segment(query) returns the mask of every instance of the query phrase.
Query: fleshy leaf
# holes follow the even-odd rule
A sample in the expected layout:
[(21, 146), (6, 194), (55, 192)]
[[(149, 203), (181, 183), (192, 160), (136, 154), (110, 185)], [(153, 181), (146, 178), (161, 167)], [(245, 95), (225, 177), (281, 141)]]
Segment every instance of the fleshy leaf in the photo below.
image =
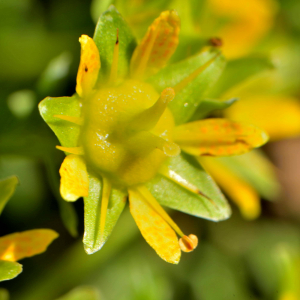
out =
[(130, 59), (134, 50), (136, 46), (136, 42), (131, 30), (123, 18), (113, 5), (111, 5), (108, 10), (103, 13), (100, 17), (97, 24), (93, 38), (99, 50), (101, 62), (101, 67), (100, 74), (103, 75), (99, 77), (100, 80), (104, 77), (108, 75), (110, 72), (113, 59), (114, 47), (116, 42), (117, 34), (117, 29), (119, 32), (119, 45), (118, 68), (118, 76), (123, 77), (127, 75), (129, 71), (129, 65)]
[(130, 211), (135, 221), (143, 236), (148, 243), (157, 253), (162, 259), (170, 263), (176, 264), (180, 261), (181, 252), (176, 234), (174, 230), (170, 226), (156, 211), (152, 206), (147, 203), (147, 200), (143, 199), (143, 196), (135, 190), (129, 190)]
[(179, 175), (199, 189), (204, 194), (212, 200), (210, 200), (203, 196), (189, 191), (167, 178), (161, 175), (158, 175), (150, 182), (146, 184), (154, 197), (158, 200), (160, 204), (195, 216), (215, 221), (227, 219), (231, 213), (230, 207), (217, 186), (212, 179), (203, 169), (195, 159), (185, 154), (182, 154), (168, 160), (168, 168)]
[(276, 172), (275, 168), (272, 164), (262, 152), (257, 149), (243, 155), (228, 157), (213, 158), (219, 161), (234, 172), (241, 178), (253, 186), (265, 199), (272, 200), (276, 199), (280, 191), (280, 185), (276, 177)]
[(9, 280), (14, 278), (22, 272), (22, 265), (16, 262), (10, 261), (0, 260), (0, 281), (2, 281)]
[(228, 100), (222, 101), (224, 100), (205, 99), (201, 102), (191, 120), (192, 121), (201, 119), (207, 116), (216, 110), (221, 110), (229, 107), (233, 104), (238, 100), (237, 98), (233, 98)]
[(1, 214), (6, 204), (13, 194), (18, 183), (18, 180), (16, 176), (13, 176), (0, 181), (0, 214)]
[(184, 124), (175, 128), (173, 136), (175, 142), (180, 146), (182, 150), (192, 155), (201, 156), (199, 155), (214, 156), (226, 156), (243, 154), (266, 143), (268, 139), (267, 135), (264, 131), (257, 127), (252, 125), (230, 121), (228, 119), (207, 119)]
[(45, 121), (54, 132), (58, 138), (62, 146), (67, 147), (76, 147), (80, 131), (79, 125), (58, 118), (53, 116), (58, 115), (76, 117), (80, 117), (81, 112), (79, 99), (76, 95), (72, 97), (59, 97), (55, 98), (49, 97), (40, 102), (39, 107), (40, 113)]
[(210, 95), (210, 96), (214, 97), (218, 97), (222, 95), (226, 92), (254, 76), (266, 71), (270, 70), (274, 68), (274, 66), (269, 57), (254, 57), (248, 56), (250, 57), (246, 57), (230, 61), (227, 64), (224, 71), (215, 85)]
[(252, 186), (247, 182), (240, 177), (229, 168), (214, 158), (206, 157), (199, 157), (198, 159), (200, 163), (204, 166), (205, 170), (212, 176), (217, 183), (222, 189), (236, 204), (239, 208), (244, 218), (249, 219), (254, 219), (258, 217), (261, 211), (260, 202), (260, 198), (258, 194)]
[(10, 261), (17, 261), (24, 258), (33, 256), (37, 254), (43, 253), (51, 242), (59, 236), (55, 231), (48, 229), (36, 229), (22, 232), (15, 233), (4, 236), (0, 238), (0, 259)]
[(102, 184), (100, 180), (96, 177), (95, 177), (89, 173), (89, 193), (88, 197), (84, 198), (84, 213), (85, 231), (83, 241), (85, 250), (89, 255), (101, 249), (105, 243), (108, 238), (120, 215), (123, 210), (126, 203), (127, 195), (122, 191), (116, 189), (112, 189), (111, 194), (108, 205), (104, 230), (103, 236), (100, 231), (101, 205)]
[(159, 17), (154, 20), (140, 44), (136, 48), (133, 54), (130, 65), (131, 76), (135, 78), (147, 77), (156, 73), (162, 68), (163, 68), (174, 52), (178, 44), (178, 39), (180, 28), (180, 20), (176, 11), (172, 10), (162, 12)]
[(60, 192), (63, 198), (68, 201), (76, 201), (80, 197), (84, 197), (88, 196), (88, 190), (89, 184), (88, 179), (88, 175), (85, 162), (82, 157), (75, 155), (68, 155), (64, 160), (62, 164), (60, 169), (61, 181), (60, 188)]
[(79, 286), (71, 291), (65, 295), (55, 300), (100, 300), (100, 296), (98, 290), (95, 288), (91, 286)]
[(175, 119), (176, 124), (180, 124), (184, 123), (190, 119), (202, 100), (217, 80), (225, 67), (225, 60), (218, 49), (210, 48), (192, 57), (174, 64), (166, 67), (147, 80), (160, 92), (167, 87), (174, 87), (176, 95), (172, 102), (169, 105)]

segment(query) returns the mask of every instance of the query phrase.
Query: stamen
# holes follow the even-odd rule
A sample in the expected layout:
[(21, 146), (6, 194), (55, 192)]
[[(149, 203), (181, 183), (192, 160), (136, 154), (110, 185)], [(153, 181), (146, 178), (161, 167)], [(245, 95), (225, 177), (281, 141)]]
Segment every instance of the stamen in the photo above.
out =
[(84, 151), (82, 147), (70, 147), (56, 146), (56, 148), (62, 151), (73, 154), (78, 155), (84, 155)]
[(110, 181), (103, 177), (103, 188), (102, 192), (101, 211), (100, 227), (100, 231), (101, 235), (103, 235), (105, 227), (106, 217), (107, 213), (107, 209), (111, 192), (111, 185)]
[(196, 248), (198, 244), (198, 239), (196, 235), (190, 234), (191, 235), (187, 236), (186, 235), (179, 239), (179, 245), (182, 251), (186, 252), (190, 252), (192, 251)]
[(162, 91), (161, 95), (155, 103), (155, 104), (146, 110), (141, 113), (133, 119), (130, 125), (131, 130), (132, 129), (144, 130), (146, 131), (152, 129), (157, 123), (164, 112), (169, 102), (173, 100), (175, 96), (175, 93), (173, 88), (167, 88)]
[(159, 26), (158, 26), (155, 28), (151, 27), (151, 30), (154, 31), (152, 35), (148, 44), (148, 46), (142, 56), (139, 64), (132, 75), (132, 77), (137, 79), (143, 77), (147, 64), (154, 45), (154, 43), (157, 37), (159, 30)]
[(194, 185), (189, 182), (174, 171), (169, 169), (167, 166), (163, 166), (159, 171), (160, 174), (166, 177), (179, 185), (193, 193), (197, 194), (202, 196), (211, 202), (214, 206), (218, 208), (215, 202), (209, 197), (202, 192)]
[(161, 206), (148, 190), (145, 186), (140, 186), (136, 187), (137, 192), (141, 195), (164, 220), (171, 226), (180, 237), (184, 237), (185, 235), (177, 225), (170, 217)]
[(109, 83), (112, 83), (116, 81), (117, 77), (118, 67), (119, 49), (119, 30), (117, 27), (117, 33), (116, 42), (114, 48), (113, 59), (112, 63), (110, 76)]
[(184, 89), (190, 82), (194, 80), (197, 76), (211, 65), (220, 54), (219, 52), (218, 54), (217, 54), (207, 62), (203, 65), (197, 69), (188, 76), (185, 78), (175, 86), (174, 87), (175, 93), (177, 93)]
[(83, 119), (79, 117), (68, 116), (62, 115), (53, 115), (53, 117), (63, 120), (76, 124), (82, 126), (83, 124)]

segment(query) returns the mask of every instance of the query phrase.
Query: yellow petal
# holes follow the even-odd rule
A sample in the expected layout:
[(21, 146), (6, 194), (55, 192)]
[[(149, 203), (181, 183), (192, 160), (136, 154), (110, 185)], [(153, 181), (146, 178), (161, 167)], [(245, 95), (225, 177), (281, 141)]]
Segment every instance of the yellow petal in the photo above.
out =
[(255, 126), (242, 123), (234, 122), (224, 119), (207, 119), (188, 123), (177, 127), (174, 129), (174, 141), (179, 144), (182, 150), (190, 154), (198, 156), (200, 155), (215, 156), (227, 156), (241, 154), (249, 151), (254, 148), (262, 145), (267, 142), (268, 138), (265, 132)]
[(82, 35), (79, 39), (81, 46), (81, 54), (80, 63), (77, 76), (77, 82), (76, 91), (80, 97), (84, 97), (89, 94), (95, 85), (97, 80), (100, 67), (101, 66), (100, 61), (100, 57), (98, 49), (95, 43), (92, 38), (91, 38), (86, 35)]
[(225, 111), (225, 115), (230, 119), (236, 121), (244, 121), (248, 123), (254, 124), (267, 132), (271, 140), (276, 140), (284, 138), (297, 136), (300, 135), (300, 105), (298, 100), (291, 97), (265, 96), (261, 95), (255, 96), (255, 95), (248, 98), (243, 98)]
[(41, 253), (45, 251), (48, 246), (52, 241), (58, 237), (58, 235), (55, 231), (48, 229), (35, 229), (17, 233), (10, 234), (0, 238), (0, 259), (10, 261), (17, 261), (26, 257), (30, 257)]
[(74, 201), (81, 197), (88, 197), (88, 191), (89, 185), (88, 174), (86, 168), (86, 164), (81, 156), (73, 155), (68, 155), (64, 160), (61, 166), (60, 171), (61, 179), (60, 192), (63, 198), (68, 201)]
[(224, 191), (236, 204), (239, 208), (244, 218), (249, 219), (254, 219), (259, 216), (261, 211), (259, 195), (257, 193), (247, 182), (240, 178), (230, 169), (219, 162), (213, 158), (206, 158), (202, 157), (204, 158), (199, 158), (199, 161), (207, 171), (215, 180), (218, 184)]
[(283, 294), (279, 296), (278, 300), (298, 300), (298, 299), (297, 295), (293, 295), (295, 294), (291, 292), (287, 292), (283, 293)]
[(178, 44), (178, 37), (180, 29), (180, 20), (177, 13), (174, 11), (166, 11), (161, 13), (159, 17), (155, 20), (149, 28), (145, 36), (139, 45), (135, 50), (132, 57), (130, 68), (132, 77), (137, 78), (143, 77), (144, 73), (147, 76), (154, 74), (163, 67), (175, 51)]
[(210, 0), (208, 1), (210, 9), (213, 13), (212, 17), (216, 20), (219, 20), (220, 26), (218, 26), (219, 30), (213, 33), (215, 36), (219, 36), (224, 41), (224, 45), (222, 48), (223, 53), (230, 58), (240, 57), (250, 52), (252, 47), (269, 31), (273, 24), (277, 8), (275, 1), (269, 0), (251, 0), (243, 1), (221, 0)]
[(168, 224), (147, 202), (137, 191), (130, 189), (129, 193), (130, 211), (135, 221), (143, 236), (148, 243), (157, 253), (161, 258), (170, 263), (177, 264), (180, 259), (181, 253), (177, 237), (175, 232)]

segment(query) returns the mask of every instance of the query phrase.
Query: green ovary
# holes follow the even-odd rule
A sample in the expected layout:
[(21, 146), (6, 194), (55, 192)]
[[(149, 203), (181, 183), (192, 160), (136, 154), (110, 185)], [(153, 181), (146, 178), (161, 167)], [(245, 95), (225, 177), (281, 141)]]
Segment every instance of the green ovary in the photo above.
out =
[(100, 89), (95, 92), (89, 99), (83, 99), (83, 111), (84, 123), (80, 139), (80, 144), (84, 150), (84, 155), (88, 168), (102, 176), (104, 175), (116, 185), (126, 187), (143, 183), (154, 177), (166, 157), (163, 151), (159, 147), (163, 140), (172, 141), (172, 131), (174, 127), (174, 121), (171, 113), (167, 107), (156, 124), (151, 130), (144, 130), (150, 116), (143, 118), (143, 125), (138, 117), (143, 112), (154, 104), (158, 100), (159, 95), (151, 85), (133, 80), (128, 80), (123, 82), (120, 86)]

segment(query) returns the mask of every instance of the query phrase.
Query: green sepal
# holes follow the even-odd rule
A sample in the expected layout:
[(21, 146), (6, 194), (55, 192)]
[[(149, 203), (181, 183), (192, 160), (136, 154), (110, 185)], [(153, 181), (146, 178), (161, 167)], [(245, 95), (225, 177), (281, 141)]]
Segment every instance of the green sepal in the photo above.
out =
[(184, 154), (182, 154), (176, 157), (170, 158), (167, 162), (169, 169), (175, 172), (198, 188), (202, 193), (209, 197), (212, 201), (198, 194), (193, 193), (183, 188), (173, 181), (161, 175), (157, 175), (153, 180), (146, 184), (153, 195), (162, 205), (174, 209), (199, 217), (215, 221), (223, 220), (229, 218), (231, 211), (229, 204), (213, 180), (204, 170), (194, 158)]
[(201, 102), (190, 121), (194, 121), (197, 120), (202, 119), (207, 116), (211, 114), (212, 112), (216, 110), (220, 110), (225, 109), (229, 107), (239, 99), (237, 98), (231, 98), (233, 99), (225, 100), (226, 101), (221, 100), (209, 99), (205, 99)]
[(80, 117), (81, 111), (79, 97), (75, 95), (71, 97), (58, 97), (54, 98), (50, 97), (46, 97), (39, 105), (39, 110), (41, 115), (44, 120), (49, 126), (53, 131), (59, 140), (62, 146), (67, 147), (76, 147), (80, 132), (80, 126), (64, 120), (54, 117), (54, 115), (63, 115), (67, 116)]
[(0, 214), (1, 214), (6, 204), (13, 194), (19, 181), (18, 180), (16, 176), (11, 176), (11, 177), (1, 180), (0, 181)]
[(99, 75), (99, 81), (103, 81), (103, 77), (108, 78), (110, 72), (113, 59), (114, 47), (116, 42), (117, 32), (117, 28), (119, 31), (119, 45), (118, 68), (118, 77), (124, 77), (128, 74), (129, 70), (129, 65), (132, 54), (136, 46), (136, 42), (130, 28), (119, 12), (116, 9), (112, 4), (100, 17), (96, 26), (93, 39), (99, 50), (101, 63), (101, 67)]
[(247, 57), (241, 58), (234, 60), (228, 62), (225, 69), (217, 83), (215, 85), (210, 96), (214, 97), (218, 97), (227, 91), (250, 78), (261, 73), (265, 71), (272, 70), (274, 66), (269, 57), (260, 57), (251, 56)]
[(0, 260), (0, 281), (2, 281), (9, 280), (14, 278), (22, 272), (22, 265), (16, 262), (10, 261)]
[[(189, 83), (180, 91), (176, 93), (175, 97), (168, 106), (172, 112), (177, 125), (187, 122), (192, 116), (202, 100), (217, 80), (225, 67), (225, 60), (220, 51), (214, 48), (210, 48), (201, 52), (197, 55), (180, 62), (168, 66), (147, 80), (160, 92), (167, 87), (174, 87), (199, 69), (203, 67), (203, 70)], [(204, 65), (209, 62), (211, 63), (207, 66)]]
[(275, 168), (264, 154), (260, 150), (256, 149), (248, 153), (241, 155), (229, 157), (219, 157), (213, 158), (219, 161), (228, 168), (255, 188), (256, 191), (264, 198), (268, 200), (275, 200), (280, 192), (280, 185), (276, 177)]
[(88, 254), (92, 254), (101, 249), (105, 243), (112, 231), (119, 217), (123, 210), (126, 203), (127, 198), (127, 194), (124, 192), (116, 189), (112, 189), (107, 211), (106, 218), (105, 227), (103, 235), (101, 235), (100, 228), (101, 208), (101, 204), (102, 184), (100, 179), (89, 173), (89, 196), (84, 198), (84, 221), (85, 231), (83, 241), (85, 250)]

